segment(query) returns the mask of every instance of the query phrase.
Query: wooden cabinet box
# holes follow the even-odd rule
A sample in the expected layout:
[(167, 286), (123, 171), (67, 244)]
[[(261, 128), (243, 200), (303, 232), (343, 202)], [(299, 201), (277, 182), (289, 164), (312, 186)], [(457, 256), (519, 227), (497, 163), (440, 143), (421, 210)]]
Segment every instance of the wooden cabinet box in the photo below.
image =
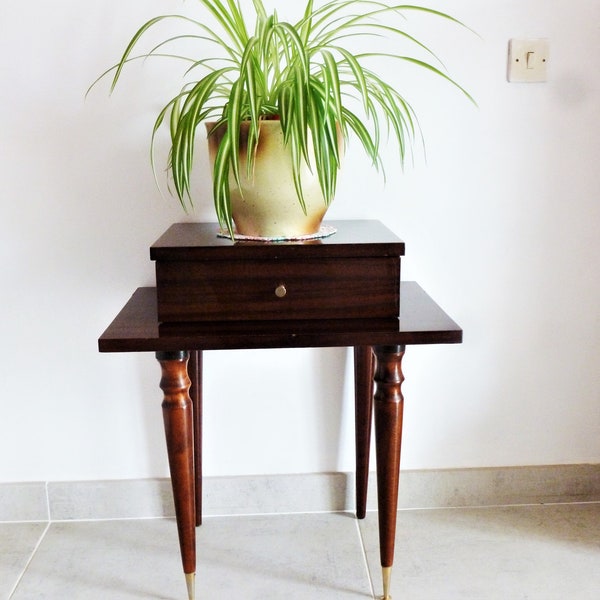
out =
[(399, 317), (400, 258), (404, 253), (404, 243), (378, 221), (333, 221), (327, 223), (337, 229), (336, 233), (326, 238), (302, 242), (281, 242), (271, 243), (242, 241), (234, 242), (217, 236), (218, 226), (213, 223), (181, 223), (173, 225), (150, 247), (150, 254), (156, 265), (158, 320), (162, 322), (372, 318)]

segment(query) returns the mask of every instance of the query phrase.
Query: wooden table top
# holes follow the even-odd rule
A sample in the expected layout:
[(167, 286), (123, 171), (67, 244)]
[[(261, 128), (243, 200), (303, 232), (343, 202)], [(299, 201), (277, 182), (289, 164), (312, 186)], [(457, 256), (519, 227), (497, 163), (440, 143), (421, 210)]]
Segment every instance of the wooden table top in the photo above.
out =
[(377, 220), (335, 220), (324, 223), (336, 231), (335, 235), (308, 241), (280, 241), (272, 243), (245, 241), (237, 242), (215, 235), (220, 230), (216, 223), (174, 223), (150, 248), (150, 256), (152, 260), (221, 260), (233, 258), (240, 260), (264, 258), (270, 260), (289, 258), (309, 258), (373, 256), (375, 249), (376, 255), (402, 256), (405, 252), (405, 243), (384, 225)]
[(365, 345), (408, 345), (462, 343), (462, 330), (416, 282), (401, 282), (399, 318), (371, 319), (339, 319), (317, 320), (208, 322), (174, 323), (160, 324), (157, 319), (156, 287), (139, 287), (99, 339), (99, 351), (104, 352), (177, 351), (186, 350), (240, 349), (310, 347), (335, 347)]

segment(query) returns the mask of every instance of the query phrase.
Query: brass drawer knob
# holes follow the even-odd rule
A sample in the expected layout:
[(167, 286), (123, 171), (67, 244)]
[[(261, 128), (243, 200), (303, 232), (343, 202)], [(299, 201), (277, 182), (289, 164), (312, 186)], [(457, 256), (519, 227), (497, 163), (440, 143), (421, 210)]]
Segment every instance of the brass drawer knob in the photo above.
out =
[(279, 284), (275, 290), (275, 295), (279, 298), (283, 298), (287, 295), (287, 290), (284, 284)]

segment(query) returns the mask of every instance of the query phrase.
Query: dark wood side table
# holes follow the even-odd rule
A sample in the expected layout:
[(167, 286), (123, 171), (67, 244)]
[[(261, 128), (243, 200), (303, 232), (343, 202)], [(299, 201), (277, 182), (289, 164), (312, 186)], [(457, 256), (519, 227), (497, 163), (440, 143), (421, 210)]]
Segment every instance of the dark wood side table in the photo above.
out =
[[(374, 406), (376, 445), (380, 546), (384, 598), (388, 598), (394, 551), (402, 426), (402, 360), (406, 345), (459, 343), (463, 340), (461, 328), (413, 281), (399, 284), (399, 314), (389, 317), (388, 287), (377, 281), (388, 272), (386, 266), (363, 261), (368, 254), (364, 238), (356, 250), (345, 232), (335, 241), (309, 244), (321, 247), (296, 256), (299, 244), (240, 244), (206, 235), (207, 228), (203, 225), (204, 237), (190, 244), (210, 246), (208, 258), (191, 250), (184, 252), (184, 261), (200, 260), (198, 281), (204, 280), (206, 269), (219, 273), (231, 266), (221, 260), (239, 256), (242, 266), (258, 254), (263, 274), (251, 270), (245, 280), (251, 294), (244, 298), (243, 276), (227, 292), (240, 294), (245, 303), (256, 296), (256, 307), (248, 306), (249, 319), (239, 318), (234, 303), (225, 307), (217, 320), (190, 320), (190, 306), (173, 304), (173, 297), (161, 308), (161, 290), (153, 287), (138, 288), (98, 341), (100, 352), (155, 352), (162, 372), (160, 386), (164, 394), (163, 413), (181, 554), (190, 600), (195, 597), (194, 584), (196, 565), (195, 527), (201, 523), (202, 437), (202, 350), (313, 347), (353, 347), (355, 368), (356, 444), (356, 488), (357, 518), (365, 517), (371, 429)], [(350, 263), (341, 260), (343, 273), (341, 288), (355, 297), (341, 300), (344, 311), (334, 318), (313, 318), (324, 288), (303, 298), (293, 295), (298, 283), (307, 283), (306, 260), (329, 258), (326, 269), (334, 269), (339, 250), (360, 259), (358, 271), (366, 280), (355, 280)], [(265, 280), (274, 294), (275, 302), (290, 300), (285, 312), (275, 314), (256, 289), (256, 280)], [(384, 231), (372, 222), (345, 222), (337, 224), (339, 230), (347, 224), (354, 234)], [(382, 255), (388, 257), (399, 241), (385, 231), (382, 240), (370, 240), (371, 250), (381, 243)], [(277, 278), (272, 281), (263, 275), (271, 261), (277, 264)], [(377, 298), (361, 300), (363, 291), (370, 289)], [(399, 283), (399, 262), (397, 272), (389, 271), (395, 286)], [(214, 310), (220, 310), (219, 304), (228, 302), (216, 294)], [(165, 305), (170, 321), (159, 321), (158, 312), (165, 314)], [(209, 286), (220, 286), (222, 278), (218, 277)], [(325, 310), (336, 310), (336, 302)], [(157, 279), (162, 277), (157, 264)]]

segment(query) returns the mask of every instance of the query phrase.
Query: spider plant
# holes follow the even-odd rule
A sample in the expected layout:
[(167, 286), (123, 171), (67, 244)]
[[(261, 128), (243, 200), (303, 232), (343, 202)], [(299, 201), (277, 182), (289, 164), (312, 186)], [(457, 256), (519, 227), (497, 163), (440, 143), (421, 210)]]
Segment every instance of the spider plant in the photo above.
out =
[[(373, 165), (382, 169), (380, 154), (381, 145), (390, 135), (397, 146), (401, 166), (419, 132), (415, 113), (397, 85), (386, 81), (374, 70), (373, 63), (384, 59), (412, 65), (449, 82), (472, 100), (469, 94), (448, 75), (434, 53), (404, 28), (408, 13), (420, 13), (463, 25), (450, 15), (426, 7), (393, 4), (380, 0), (330, 0), (315, 6), (314, 0), (308, 0), (300, 18), (295, 24), (281, 19), (276, 11), (268, 15), (262, 0), (252, 0), (254, 29), (250, 30), (239, 0), (197, 0), (204, 13), (196, 17), (174, 14), (155, 17), (140, 27), (128, 44), (119, 62), (100, 77), (112, 73), (112, 92), (129, 61), (151, 57), (166, 57), (181, 61), (186, 65), (185, 82), (177, 95), (168, 101), (156, 118), (151, 141), (151, 162), (156, 177), (153, 153), (157, 133), (163, 122), (169, 122), (171, 143), (168, 161), (176, 194), (185, 210), (192, 205), (191, 181), (197, 128), (203, 121), (216, 121), (215, 128), (226, 127), (214, 161), (213, 194), (218, 221), (233, 234), (229, 181), (231, 173), (239, 187), (241, 167), (251, 176), (262, 119), (279, 119), (286, 145), (291, 155), (295, 187), (300, 205), (304, 209), (300, 169), (304, 161), (317, 173), (324, 200), (328, 206), (334, 196), (341, 159), (338, 130), (345, 144), (351, 133), (356, 136)], [(365, 39), (369, 48), (384, 37), (396, 38), (417, 52), (417, 56), (374, 50), (353, 52), (348, 42)], [(142, 38), (165, 21), (177, 21), (184, 29), (140, 54), (133, 54)], [(246, 164), (241, 166), (238, 156), (241, 126), (245, 121), (248, 128), (248, 148)], [(204, 50), (200, 56), (190, 55), (189, 46), (194, 41), (204, 43)], [(206, 55), (206, 42), (215, 49), (215, 54)]]

